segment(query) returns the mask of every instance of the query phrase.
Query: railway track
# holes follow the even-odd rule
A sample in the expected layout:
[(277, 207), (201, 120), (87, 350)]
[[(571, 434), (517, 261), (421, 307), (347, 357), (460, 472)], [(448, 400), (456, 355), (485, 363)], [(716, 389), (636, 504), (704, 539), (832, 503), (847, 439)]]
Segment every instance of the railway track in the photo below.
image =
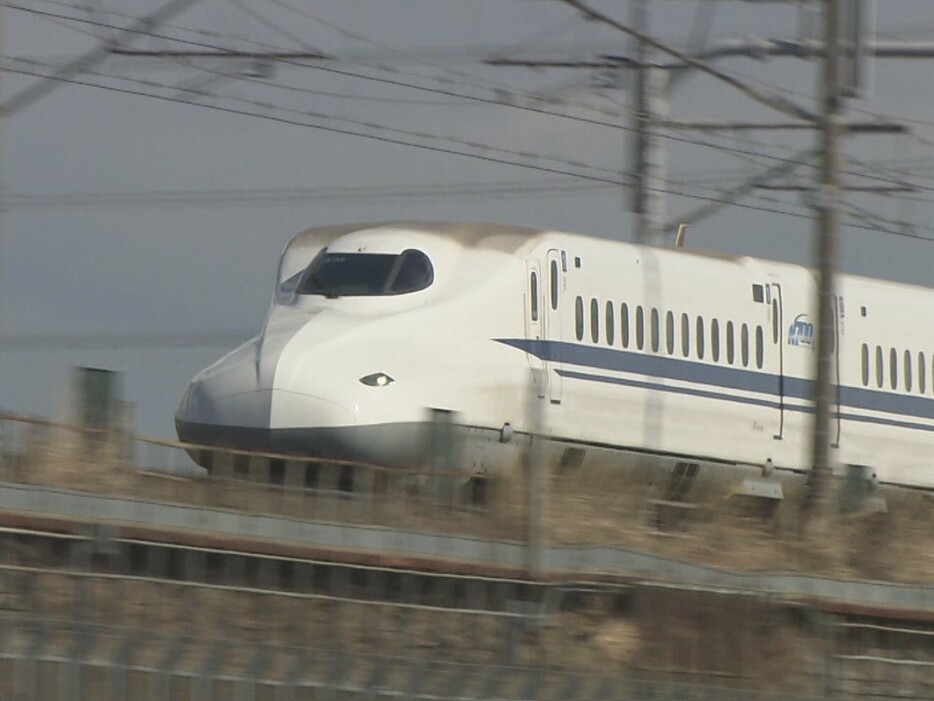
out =
[[(173, 649), (187, 650), (182, 678), (212, 678), (218, 683), (246, 678), (196, 666), (214, 655), (220, 640), (233, 634), (259, 660), (265, 643), (294, 650), (276, 657), (296, 664), (324, 640), (335, 647), (314, 653), (327, 661), (327, 671), (310, 683), (329, 690), (377, 687), (389, 668), (380, 656), (388, 649), (404, 649), (406, 669), (428, 669), (440, 654), (451, 685), (463, 681), (454, 660), (473, 655), (476, 669), (483, 669), (483, 660), (500, 665), (507, 677), (533, 685), (536, 671), (514, 669), (533, 660), (573, 684), (582, 684), (589, 666), (605, 664), (598, 643), (601, 626), (622, 620), (644, 628), (674, 651), (701, 630), (692, 653), (699, 667), (683, 671), (678, 655), (662, 656), (662, 669), (636, 668), (640, 675), (673, 672), (699, 683), (702, 669), (713, 669), (740, 684), (756, 684), (758, 659), (767, 659), (775, 643), (757, 638), (759, 629), (797, 631), (802, 645), (818, 635), (828, 642), (828, 651), (810, 657), (829, 660), (830, 670), (813, 665), (800, 673), (797, 683), (810, 684), (824, 673), (837, 688), (848, 690), (872, 682), (881, 688), (894, 680), (915, 691), (929, 684), (929, 615), (902, 610), (896, 618), (912, 620), (905, 625), (846, 604), (820, 606), (791, 597), (781, 600), (763, 592), (689, 588), (662, 579), (609, 582), (585, 579), (539, 582), (513, 577), (458, 573), (344, 562), (287, 554), (166, 541), (164, 533), (126, 535), (115, 525), (57, 521), (51, 529), (47, 518), (33, 525), (0, 526), (0, 628), (7, 631), (0, 657), (17, 666), (36, 658), (62, 666), (80, 643), (83, 630), (123, 620), (156, 636), (166, 644), (138, 656), (154, 655), (152, 662), (127, 665), (114, 660), (78, 662), (88, 672), (104, 669), (118, 681), (123, 669), (147, 674), (157, 685)], [(63, 620), (65, 633), (34, 630), (31, 621)], [(578, 647), (582, 658), (563, 668), (567, 651)], [(415, 689), (416, 672), (391, 686)], [(426, 634), (432, 638), (426, 649), (420, 641)]]
[(608, 599), (607, 608), (618, 607), (633, 587), (732, 592), (737, 595), (766, 597), (829, 612), (915, 620), (934, 619), (934, 587), (922, 584), (898, 584), (778, 572), (743, 573), (623, 548), (553, 545), (542, 550), (547, 572), (542, 580), (530, 579), (524, 572), (529, 550), (522, 542), (489, 540), (360, 524), (338, 524), (149, 502), (65, 490), (0, 484), (0, 526), (7, 528), (9, 547), (15, 549), (28, 540), (47, 562), (110, 573), (211, 583), (237, 583), (284, 591), (358, 591), (361, 598), (459, 602), (477, 601), (488, 610), (507, 610), (509, 606), (571, 606), (579, 589)]
[[(137, 674), (172, 699), (167, 679), (198, 685), (257, 688), (265, 677), (257, 669), (269, 643), (287, 651), (272, 656), (298, 670), (310, 654), (328, 662), (304, 683), (328, 692), (419, 697), (421, 680), (436, 663), (445, 682), (430, 698), (472, 698), (460, 685), (479, 674), (492, 689), (500, 676), (516, 683), (515, 697), (532, 698), (542, 675), (559, 670), (557, 686), (585, 685), (607, 665), (603, 640), (619, 626), (644, 652), (625, 652), (627, 669), (706, 684), (710, 674), (749, 689), (771, 678), (763, 659), (793, 671), (794, 684), (822, 686), (848, 692), (875, 683), (880, 690), (901, 687), (916, 694), (930, 686), (929, 624), (934, 618), (934, 587), (830, 579), (800, 574), (746, 574), (613, 546), (554, 546), (547, 549), (547, 579), (524, 577), (525, 543), (499, 539), (516, 535), (505, 521), (490, 528), (501, 508), (427, 504), (425, 517), (447, 518), (443, 528), (429, 529), (401, 508), (377, 521), (383, 491), (357, 491), (357, 486), (387, 486), (374, 478), (341, 482), (344, 469), (306, 471), (303, 485), (290, 485), (276, 463), (234, 462), (227, 478), (208, 483), (113, 469), (114, 478), (136, 480), (106, 494), (40, 485), (0, 483), (0, 680), (8, 670), (40, 689), (43, 675), (30, 676), (37, 665), (56, 665), (63, 683), (83, 665), (85, 682), (104, 671), (116, 688)], [(115, 622), (145, 633), (100, 633), (92, 655), (81, 647), (90, 629), (109, 629)], [(233, 655), (218, 652), (232, 639), (250, 647), (250, 659), (237, 667)], [(425, 494), (410, 494), (402, 481), (388, 493), (422, 507)], [(785, 652), (803, 649), (820, 663), (804, 669)], [(608, 687), (589, 689), (587, 698), (609, 697), (620, 680), (607, 678)], [(150, 651), (138, 641), (151, 635), (164, 642)], [(127, 649), (136, 645), (132, 664), (110, 650)], [(408, 670), (404, 679), (387, 677), (394, 663)], [(477, 531), (460, 529), (468, 518), (484, 524)], [(250, 503), (250, 509), (236, 511), (237, 499)], [(712, 693), (727, 693), (718, 680)], [(98, 473), (80, 475), (86, 485)]]
[(278, 593), (335, 600), (393, 602), (398, 605), (465, 611), (508, 617), (537, 616), (586, 605), (611, 610), (622, 608), (629, 589), (625, 586), (587, 581), (538, 582), (524, 579), (473, 575), (345, 563), (312, 558), (122, 537), (114, 529), (101, 525), (75, 524), (72, 532), (66, 532), (17, 527), (0, 527), (0, 560), (7, 571), (68, 572), (118, 579), (133, 579), (194, 584), (231, 590)]

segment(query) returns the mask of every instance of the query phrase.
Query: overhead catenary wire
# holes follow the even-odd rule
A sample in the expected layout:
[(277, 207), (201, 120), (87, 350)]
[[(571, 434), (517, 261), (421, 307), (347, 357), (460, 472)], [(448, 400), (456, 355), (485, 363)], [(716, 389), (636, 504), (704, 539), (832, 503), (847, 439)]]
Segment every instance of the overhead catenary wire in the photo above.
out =
[[(44, 209), (101, 208), (152, 206), (199, 206), (205, 204), (244, 206), (318, 200), (368, 199), (499, 198), (519, 195), (578, 196), (582, 194), (618, 193), (616, 184), (566, 182), (564, 178), (530, 181), (471, 181), (465, 182), (387, 185), (383, 186), (359, 185), (317, 188), (271, 188), (261, 189), (239, 188), (208, 190), (166, 190), (101, 192), (89, 191), (57, 192), (8, 192), (5, 196), (5, 208), (9, 211), (23, 211)], [(712, 186), (729, 184), (747, 172), (732, 168), (689, 172), (668, 178), (669, 184), (714, 191)]]
[(210, 348), (239, 344), (256, 335), (255, 329), (211, 332), (118, 334), (110, 333), (78, 334), (6, 334), (0, 337), (0, 353), (9, 352), (30, 352), (47, 350), (52, 351), (64, 349), (73, 350), (118, 351), (128, 350), (161, 349)]
[[(85, 74), (122, 81), (150, 88), (170, 90), (176, 92), (187, 93), (196, 98), (214, 97), (261, 109), (276, 110), (286, 114), (318, 119), (350, 123), (357, 127), (420, 139), (441, 141), (472, 149), (534, 160), (553, 162), (566, 168), (579, 169), (574, 171), (529, 164), (477, 153), (471, 153), (454, 149), (315, 123), (284, 117), (223, 106), (206, 104), (179, 97), (121, 88), (83, 80), (70, 79), (63, 82), (159, 99), (172, 102), (248, 116), (263, 117), (274, 121), (387, 142), (522, 167), (528, 166), (534, 169), (564, 175), (571, 175), (617, 184), (619, 179), (601, 180), (597, 175), (588, 175), (585, 171), (591, 171), (609, 176), (620, 174), (617, 170), (606, 169), (584, 163), (533, 153), (501, 148), (497, 146), (424, 132), (395, 128), (342, 116), (335, 116), (315, 111), (281, 107), (261, 101), (244, 98), (213, 95), (202, 90), (168, 85), (148, 80), (142, 80), (107, 74), (100, 71), (88, 70)], [(48, 74), (7, 66), (7, 72), (45, 78), (52, 80), (64, 80)]]
[[(564, 170), (550, 167), (510, 160), (503, 158), (463, 152), (455, 149), (408, 141), (385, 136), (307, 122), (291, 118), (261, 113), (238, 108), (200, 103), (194, 103), (190, 101), (144, 91), (99, 84), (83, 80), (67, 79), (66, 82), (111, 92), (144, 97), (225, 113), (269, 120), (278, 123), (370, 139), (386, 143), (412, 147), (452, 155), (457, 155), (502, 165), (509, 165), (527, 169), (572, 177), (597, 182), (623, 186), (628, 184), (627, 180)], [(720, 201), (715, 198), (665, 188), (658, 191), (693, 199), (708, 201)], [(785, 211), (736, 203), (736, 207), (787, 215)], [(14, 69), (6, 69), (10, 72), (45, 78), (44, 74)]]
[[(338, 33), (347, 38), (376, 47), (392, 56), (404, 58), (412, 58), (412, 52), (395, 48), (354, 31), (349, 30), (333, 22), (324, 19), (304, 7), (296, 6), (283, 0), (267, 0), (273, 4), (286, 9), (302, 17)], [(500, 82), (480, 77), (458, 70), (436, 64), (419, 57), (418, 63), (444, 72), (460, 80), (466, 79), (475, 85), (491, 88), (498, 90), (503, 89), (512, 90), (512, 87)], [(597, 108), (576, 102), (579, 107), (601, 111)], [(546, 34), (549, 40), (554, 40), (554, 32), (550, 31)], [(543, 97), (532, 93), (523, 93), (530, 97)], [(516, 47), (507, 47), (505, 51), (514, 50)], [(544, 38), (544, 34), (540, 33), (537, 38)], [(526, 39), (521, 44), (530, 40)]]
[[(911, 228), (916, 231), (924, 231), (930, 234), (930, 237), (904, 230), (906, 222), (876, 215), (872, 215), (876, 224), (870, 224), (868, 218), (860, 212), (852, 211), (846, 213), (849, 218), (847, 228), (895, 236), (900, 238), (934, 244), (934, 226), (923, 226), (912, 223)], [(755, 201), (795, 207), (802, 211), (783, 211), (770, 207), (735, 202), (721, 195), (721, 191), (713, 186), (696, 185), (694, 189), (715, 193), (721, 196), (695, 197), (714, 203), (719, 203), (742, 209), (755, 209), (765, 212), (783, 215), (804, 220), (812, 220), (811, 205), (791, 203), (781, 199), (760, 194), (752, 196)], [(674, 195), (679, 193), (668, 190)], [(847, 204), (851, 209), (854, 205)]]
[[(375, 80), (405, 87), (476, 101), (480, 103), (527, 111), (625, 131), (634, 130), (628, 125), (583, 117), (538, 107), (517, 104), (513, 102), (455, 92), (450, 90), (426, 87), (317, 65), (312, 65), (281, 58), (272, 59), (278, 63), (282, 63), (331, 72), (367, 80)], [(788, 163), (789, 159), (776, 155), (763, 153), (724, 144), (718, 144), (694, 138), (681, 137), (668, 133), (659, 133), (659, 137), (672, 141), (742, 155)], [(46, 16), (53, 16), (61, 19), (118, 29), (109, 24), (41, 11), (37, 11), (4, 1), (1, 5)], [(176, 42), (196, 45), (229, 55), (237, 55), (227, 47), (201, 42), (194, 42), (165, 35), (146, 32), (150, 36)], [(302, 92), (308, 90), (266, 81), (254, 81), (264, 84)], [(775, 147), (775, 145), (745, 138), (741, 141), (761, 147)], [(876, 177), (875, 179), (890, 183), (896, 183), (892, 180)], [(811, 163), (805, 163), (804, 167), (812, 169), (817, 167)], [(852, 176), (852, 172), (843, 170), (843, 174)], [(917, 185), (914, 189), (925, 189), (925, 186)], [(874, 177), (858, 173), (862, 177)], [(42, 0), (49, 3), (53, 0)], [(899, 180), (898, 184), (905, 184)]]
[(816, 116), (812, 112), (797, 105), (779, 95), (770, 95), (718, 69), (703, 61), (690, 56), (661, 42), (646, 34), (635, 30), (627, 25), (591, 7), (580, 0), (560, 0), (566, 4), (592, 19), (606, 24), (651, 47), (668, 54), (686, 63), (691, 67), (703, 72), (729, 85), (754, 100), (771, 108), (799, 119), (815, 122)]
[[(423, 65), (443, 71), (458, 78), (462, 81), (466, 80), (471, 87), (504, 91), (513, 91), (515, 97), (546, 102), (553, 100), (548, 96), (526, 91), (516, 91), (510, 86), (504, 83), (435, 64), (412, 52), (395, 49), (358, 34), (343, 29), (316, 16), (312, 16), (306, 9), (294, 7), (277, 0), (269, 0), (279, 5), (355, 38), (389, 52), (396, 57), (409, 58)], [(198, 29), (168, 22), (163, 22), (159, 24), (164, 28), (192, 34), (197, 36), (222, 39), (247, 43), (258, 48), (274, 52), (284, 50), (281, 46), (247, 37), (214, 30)], [(382, 63), (375, 65), (372, 61), (382, 61), (380, 57), (352, 58), (352, 61), (376, 70), (390, 72), (435, 82), (450, 84), (450, 80), (403, 71), (396, 67), (391, 68)], [(611, 110), (583, 102), (562, 100), (562, 104), (603, 114), (607, 116), (619, 116), (619, 110)], [(74, 6), (62, 0), (35, 0), (46, 4), (73, 10)], [(107, 14), (125, 19), (134, 20), (137, 16), (120, 12), (108, 7)], [(86, 22), (83, 18), (64, 15), (61, 18), (74, 22)], [(97, 22), (102, 28), (117, 29), (111, 25)], [(307, 68), (307, 64), (299, 63), (294, 65)]]
[[(163, 18), (177, 14), (193, 4), (197, 0), (171, 0), (152, 13), (136, 20), (129, 26), (122, 29), (107, 41), (99, 42), (90, 50), (66, 65), (56, 69), (55, 77), (67, 78), (79, 75), (92, 66), (101, 62), (125, 39), (137, 39), (144, 30), (155, 25)], [(0, 103), (0, 112), (5, 116), (10, 116), (41, 99), (61, 84), (54, 81), (47, 81), (31, 85)]]
[(614, 184), (566, 181), (563, 177), (529, 182), (517, 181), (467, 182), (394, 185), (388, 186), (355, 186), (320, 188), (307, 188), (196, 190), (115, 192), (7, 193), (5, 197), (6, 210), (13, 211), (84, 208), (158, 206), (182, 206), (210, 204), (249, 206), (265, 203), (273, 204), (319, 200), (365, 199), (427, 199), (443, 197), (460, 198), (500, 198), (520, 195), (577, 196), (590, 193), (618, 193), (618, 186)]
[[(343, 121), (368, 128), (393, 132), (421, 138), (445, 141), (472, 148), (476, 148), (541, 160), (547, 160), (571, 167), (588, 169), (607, 173), (618, 174), (618, 170), (606, 169), (580, 162), (499, 148), (495, 146), (408, 130), (397, 129), (350, 118), (324, 114), (319, 112), (300, 110), (278, 107), (254, 100), (226, 97), (226, 99), (254, 106), (277, 109), (293, 114), (297, 114), (331, 120)], [(152, 87), (171, 89), (189, 93), (198, 98), (208, 98), (210, 94), (197, 89), (169, 86), (149, 80), (132, 79), (125, 76), (106, 74), (100, 71), (88, 71), (90, 74)], [(277, 87), (304, 92), (303, 88), (273, 84)], [(748, 152), (751, 158), (761, 154), (733, 149), (740, 155)], [(28, 66), (43, 65), (37, 62), (30, 62)], [(265, 86), (265, 81), (253, 80)], [(10, 72), (18, 72), (18, 69), (10, 68)], [(690, 143), (697, 144), (698, 142), (691, 140)], [(701, 141), (702, 145), (708, 145)]]
[(273, 22), (268, 18), (238, 0), (226, 0), (227, 3), (241, 12), (247, 15), (267, 28), (275, 32), (303, 48), (323, 54), (321, 50), (314, 47), (308, 46), (305, 41), (286, 29)]
[[(452, 155), (458, 155), (498, 164), (511, 166), (621, 186), (628, 186), (628, 180), (569, 171), (491, 156), (467, 153), (454, 149), (426, 144), (421, 144), (385, 136), (306, 122), (295, 119), (230, 107), (197, 103), (144, 91), (105, 85), (82, 80), (56, 78), (66, 82), (111, 92), (138, 96), (236, 115), (258, 118), (289, 125), (372, 139), (381, 142), (412, 147)], [(810, 215), (774, 208), (729, 201), (731, 207), (789, 216), (802, 219), (811, 219)], [(659, 191), (678, 196), (701, 201), (728, 203), (721, 197), (704, 196), (662, 187)], [(896, 235), (928, 242), (934, 242), (932, 238), (895, 231), (887, 231)], [(44, 74), (13, 69), (6, 70), (42, 78)], [(854, 228), (877, 230), (870, 226), (850, 225)]]
[[(591, 118), (503, 100), (460, 92), (448, 88), (432, 87), (396, 79), (364, 74), (358, 72), (291, 59), (284, 56), (274, 56), (269, 59), (273, 63), (303, 68), (372, 82), (476, 102), (482, 104), (488, 104), (560, 118), (592, 125), (619, 128), (619, 124), (601, 119)], [(208, 50), (212, 54), (202, 54), (202, 56), (235, 57), (244, 53), (221, 45), (175, 37), (167, 34), (138, 30), (143, 35)], [(4, 0), (0, 5), (11, 9), (46, 17), (75, 22), (111, 29), (120, 29), (104, 22), (61, 14), (24, 6)], [(533, 100), (539, 99), (533, 94), (516, 93), (515, 96)], [(165, 52), (151, 52), (154, 57)], [(610, 116), (620, 116), (615, 110)], [(584, 105), (583, 109), (595, 109)], [(541, 101), (548, 102), (547, 97)], [(322, 60), (328, 59), (322, 55)]]
[[(756, 158), (760, 158), (779, 161), (786, 160), (779, 156), (751, 151), (747, 149), (738, 149), (734, 147), (691, 139), (684, 139), (666, 134), (664, 138), (670, 138), (676, 141), (682, 141), (694, 145), (717, 149), (726, 152), (740, 154), (747, 154), (751, 157)], [(905, 183), (904, 179), (895, 180), (888, 178), (884, 178), (865, 173), (854, 172), (856, 173), (849, 173), (860, 177), (864, 177), (881, 181), (901, 184)], [(673, 194), (710, 201), (716, 201), (716, 198), (708, 198), (698, 197), (689, 193), (676, 192), (668, 188), (667, 191)], [(335, 131), (372, 138), (374, 135), (366, 135), (357, 133), (352, 131), (333, 129)], [(556, 116), (569, 116), (573, 118), (575, 115), (568, 115), (558, 112), (554, 113), (546, 110), (536, 110), (541, 111), (547, 114), (553, 114)], [(554, 170), (548, 172), (554, 172), (564, 175), (571, 175), (575, 177), (588, 177), (580, 174), (574, 174)], [(281, 121), (288, 121), (269, 115), (262, 115), (250, 114), (250, 116), (260, 116)], [(30, 12), (30, 8), (23, 8), (12, 3), (0, 3), (6, 6), (14, 6), (18, 9), (23, 9)], [(607, 126), (612, 126), (618, 129), (627, 129), (625, 125), (607, 123)], [(59, 17), (72, 21), (88, 22), (88, 20), (81, 20), (76, 18), (64, 16)], [(302, 122), (301, 126), (308, 126), (314, 128), (322, 128), (322, 125), (313, 125)], [(504, 106), (515, 107), (516, 105), (494, 101), (493, 104), (499, 104)], [(417, 147), (424, 147), (427, 145), (421, 144), (415, 144), (403, 143), (403, 145), (409, 145)], [(578, 163), (572, 165), (590, 168), (594, 167), (586, 164)], [(426, 138), (445, 138), (435, 135), (422, 135)], [(173, 37), (162, 37), (172, 41), (187, 41), (185, 40), (179, 40)], [(474, 154), (465, 154), (455, 151), (447, 150), (458, 155), (470, 155), (477, 156)], [(601, 181), (607, 183), (618, 182), (611, 179), (602, 179)], [(147, 96), (165, 99), (165, 96), (160, 96), (147, 94)], [(486, 148), (486, 145), (481, 145), (473, 144), (470, 146), (476, 146), (480, 148)], [(527, 154), (520, 154), (527, 157), (528, 156), (537, 157), (537, 154)], [(263, 106), (275, 109), (281, 109), (267, 104)], [(93, 87), (100, 87), (109, 90), (109, 86), (101, 86), (97, 85)], [(323, 118), (328, 119), (334, 119), (329, 115), (324, 115)], [(926, 189), (925, 186), (919, 185), (916, 189)], [(807, 167), (813, 168), (813, 164), (803, 164)], [(186, 100), (178, 100), (187, 104), (191, 104)], [(252, 104), (261, 105), (257, 102), (250, 101)], [(147, 81), (137, 81), (145, 85)], [(520, 165), (516, 163), (507, 163), (511, 165)], [(214, 47), (217, 49), (224, 49), (224, 47)], [(366, 125), (379, 127), (382, 125)], [(483, 160), (491, 160), (487, 156)], [(436, 148), (432, 150), (445, 150)], [(368, 79), (372, 76), (366, 76)], [(279, 86), (283, 88), (288, 86)], [(743, 206), (738, 204), (734, 206)], [(776, 212), (780, 214), (785, 212)], [(933, 190), (934, 188), (926, 188)], [(100, 23), (93, 23), (99, 25)], [(119, 79), (126, 79), (121, 77)], [(749, 207), (754, 209), (756, 207)], [(110, 27), (110, 25), (105, 26)]]
[[(449, 90), (428, 87), (316, 65), (310, 65), (282, 58), (274, 58), (275, 62), (315, 69), (363, 79), (389, 83), (394, 85), (446, 95), (487, 104), (522, 110), (625, 131), (633, 131), (632, 127), (622, 124), (584, 117), (526, 105), (520, 105), (513, 102), (460, 93)], [(775, 155), (762, 153), (727, 145), (713, 143), (694, 138), (679, 137), (669, 133), (660, 133), (659, 136), (667, 140), (738, 154), (788, 163), (789, 159)], [(38, 14), (115, 29), (112, 25), (23, 7), (4, 0), (0, 5)], [(194, 42), (165, 35), (146, 32), (150, 36), (176, 42), (198, 46), (231, 55), (237, 55), (227, 47), (201, 42)], [(747, 140), (745, 141), (764, 147), (773, 145)], [(813, 169), (816, 165), (808, 163), (805, 167)], [(272, 86), (289, 87), (273, 83)], [(291, 88), (302, 92), (304, 88)], [(269, 81), (257, 81), (267, 85)], [(916, 189), (923, 189), (922, 185)], [(852, 173), (844, 171), (847, 175)]]
[[(456, 98), (579, 122), (590, 125), (632, 131), (632, 127), (625, 124), (587, 117), (529, 105), (523, 105), (513, 101), (467, 94), (443, 88), (436, 88), (314, 64), (305, 63), (276, 55), (269, 60), (275, 63), (289, 65), (387, 84)], [(237, 57), (240, 52), (221, 45), (183, 39), (148, 31), (143, 33), (152, 37), (206, 49), (215, 53), (210, 55)], [(5, 0), (0, 5), (45, 16), (114, 29), (120, 29), (105, 23), (27, 8)], [(612, 117), (639, 117), (638, 113), (631, 109), (610, 111)], [(665, 138), (697, 145), (712, 145), (696, 139), (682, 138), (666, 135)], [(510, 97), (549, 101), (532, 93), (519, 92), (513, 93)], [(270, 48), (284, 48), (266, 44)], [(161, 55), (165, 52), (157, 52), (152, 55)], [(765, 146), (764, 142), (755, 142), (759, 145)], [(42, 0), (48, 2), (53, 0)]]
[[(162, 23), (164, 26), (202, 36), (208, 36), (246, 42), (258, 46), (274, 50), (282, 50), (282, 47), (266, 42), (259, 42), (253, 39), (212, 31), (190, 28), (175, 24)], [(340, 28), (317, 17), (312, 15), (303, 9), (293, 7), (280, 0), (269, 0), (277, 4), (290, 9), (347, 35), (393, 52), (398, 55), (407, 56), (407, 52), (398, 51), (360, 35)], [(810, 97), (810, 94), (774, 85), (760, 79), (754, 79), (736, 71), (722, 71), (731, 75), (749, 80), (787, 94)], [(590, 109), (616, 116), (633, 113), (625, 109), (612, 111), (587, 104), (565, 102), (564, 104), (576, 105), (584, 109)], [(461, 71), (453, 71), (443, 67), (438, 67), (442, 70), (456, 74), (462, 77), (509, 89), (511, 87), (486, 79), (481, 79)], [(66, 15), (51, 15), (72, 22), (87, 22), (112, 30), (120, 29), (111, 25)], [(548, 97), (526, 92), (516, 92), (511, 96), (547, 100)], [(73, 9), (71, 5), (60, 0), (38, 0), (47, 4)], [(113, 11), (107, 13), (129, 19), (136, 20), (135, 16)], [(765, 142), (746, 140), (746, 142), (763, 147), (771, 146)], [(228, 51), (227, 47), (211, 46), (221, 56), (223, 51)], [(158, 36), (170, 40), (191, 43), (181, 39)], [(385, 65), (371, 67), (381, 70), (388, 70)], [(428, 80), (437, 80), (430, 77), (420, 75), (417, 77)], [(930, 123), (917, 120), (900, 120), (921, 123)], [(355, 96), (349, 99), (366, 99), (362, 96)], [(308, 64), (300, 63), (299, 66), (309, 68)], [(29, 8), (17, 7), (24, 11), (29, 11)], [(427, 65), (435, 67), (431, 63), (423, 62)], [(509, 105), (499, 102), (495, 104)], [(42, 13), (48, 16), (52, 13)], [(557, 117), (561, 113), (554, 113)], [(622, 128), (619, 124), (616, 128)]]

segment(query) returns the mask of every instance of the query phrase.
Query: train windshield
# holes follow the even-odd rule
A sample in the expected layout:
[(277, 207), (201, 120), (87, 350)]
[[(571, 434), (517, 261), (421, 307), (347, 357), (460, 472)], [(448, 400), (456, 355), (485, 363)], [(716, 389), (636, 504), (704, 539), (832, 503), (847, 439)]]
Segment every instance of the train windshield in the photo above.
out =
[(338, 253), (328, 252), (326, 248), (313, 260), (297, 285), (297, 293), (304, 295), (323, 295), (329, 298), (345, 296), (379, 296), (404, 294), (425, 289), (433, 283), (433, 268), (427, 256), (420, 251), (409, 249), (400, 254)]

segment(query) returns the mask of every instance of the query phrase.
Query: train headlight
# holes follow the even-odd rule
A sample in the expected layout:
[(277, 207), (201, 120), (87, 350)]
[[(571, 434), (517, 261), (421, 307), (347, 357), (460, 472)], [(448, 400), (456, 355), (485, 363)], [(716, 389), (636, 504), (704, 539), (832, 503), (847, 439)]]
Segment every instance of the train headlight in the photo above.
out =
[(396, 380), (385, 373), (380, 372), (376, 373), (370, 374), (359, 379), (360, 382), (368, 386), (380, 387), (390, 385)]

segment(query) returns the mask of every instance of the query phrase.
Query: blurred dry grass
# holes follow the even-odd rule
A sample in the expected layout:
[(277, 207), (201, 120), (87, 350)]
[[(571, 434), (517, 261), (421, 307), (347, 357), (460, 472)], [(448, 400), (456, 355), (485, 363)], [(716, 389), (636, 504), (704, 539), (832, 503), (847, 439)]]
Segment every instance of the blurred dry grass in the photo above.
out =
[(910, 490), (885, 489), (886, 512), (847, 512), (838, 508), (842, 483), (832, 483), (827, 509), (804, 522), (801, 512), (803, 490), (786, 492), (786, 500), (776, 503), (730, 495), (726, 489), (709, 489), (695, 501), (694, 493), (681, 505), (663, 500), (665, 486), (611, 469), (583, 468), (570, 475), (557, 476), (552, 482), (547, 520), (550, 542), (566, 544), (602, 544), (630, 548), (668, 557), (742, 571), (790, 571), (839, 578), (858, 578), (910, 583), (934, 583), (934, 550), (929, 543), (934, 530), (934, 494)]
[[(621, 673), (698, 675), (738, 681), (786, 692), (805, 691), (820, 677), (822, 643), (805, 630), (794, 615), (782, 607), (745, 597), (666, 590), (645, 590), (635, 595), (631, 608), (623, 613), (596, 606), (522, 621), (495, 615), (372, 602), (305, 597), (183, 585), (173, 583), (74, 576), (67, 573), (22, 572), (14, 587), (26, 600), (23, 611), (48, 621), (76, 621), (138, 631), (132, 638), (134, 664), (157, 665), (166, 657), (168, 641), (190, 635), (193, 641), (178, 661), (176, 670), (200, 670), (208, 655), (220, 655), (220, 673), (237, 674), (249, 665), (259, 643), (270, 647), (269, 670), (282, 670), (292, 658), (289, 648), (307, 648), (474, 664), (509, 664), (605, 675)], [(110, 630), (111, 639), (95, 648), (96, 655), (113, 655), (128, 642), (128, 635)], [(309, 658), (308, 676), (323, 675), (327, 658), (317, 653)], [(67, 643), (53, 641), (51, 652), (68, 656)]]
[[(786, 499), (777, 505), (728, 495), (724, 488), (695, 487), (680, 504), (668, 501), (667, 473), (647, 468), (627, 469), (588, 465), (555, 474), (550, 481), (544, 517), (548, 543), (559, 544), (608, 545), (646, 551), (672, 558), (745, 571), (790, 571), (844, 578), (863, 578), (912, 583), (934, 581), (934, 548), (929, 547), (934, 525), (934, 495), (906, 490), (886, 490), (887, 513), (847, 513), (832, 508), (801, 531), (800, 494), (786, 489)], [(472, 491), (478, 486), (464, 478), (447, 477), (433, 481), (424, 475), (401, 475), (365, 468), (352, 474), (353, 491), (341, 491), (347, 468), (321, 463), (314, 490), (306, 490), (304, 481), (286, 468), (278, 484), (270, 484), (270, 469), (249, 465), (234, 479), (195, 479), (142, 470), (125, 458), (126, 443), (61, 428), (36, 426), (14, 466), (5, 466), (5, 478), (21, 482), (127, 496), (133, 498), (306, 519), (391, 526), (406, 529), (523, 541), (528, 531), (527, 483), (522, 472), (485, 479), (483, 504), (472, 506)], [(189, 460), (177, 447), (155, 446), (138, 460), (146, 465), (179, 464)]]

